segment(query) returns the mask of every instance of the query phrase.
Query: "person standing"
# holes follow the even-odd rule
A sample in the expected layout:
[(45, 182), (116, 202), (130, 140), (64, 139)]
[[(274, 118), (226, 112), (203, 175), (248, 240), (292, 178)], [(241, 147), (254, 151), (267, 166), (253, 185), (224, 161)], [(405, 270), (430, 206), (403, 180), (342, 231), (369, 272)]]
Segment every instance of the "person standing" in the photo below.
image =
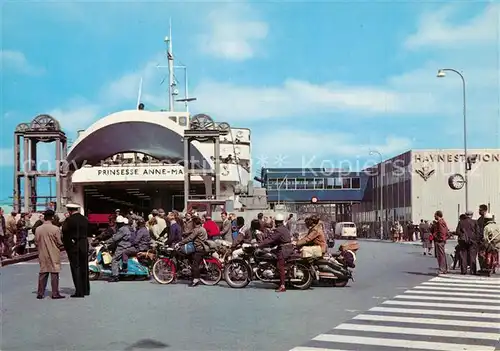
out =
[(442, 211), (437, 210), (434, 215), (436, 221), (435, 234), (433, 235), (434, 239), (436, 255), (440, 274), (446, 274), (448, 271), (448, 266), (447, 262), (445, 249), (446, 243), (448, 236), (448, 228), (447, 224), (444, 219)]
[(289, 216), (285, 224), (287, 228), (292, 235), (296, 232), (296, 222), (293, 216), (293, 214), (289, 214)]
[(477, 248), (478, 252), (479, 270), (482, 271), (486, 268), (485, 254), (483, 250), (479, 250), (482, 246), (484, 235), (485, 220), (485, 216), (488, 212), (488, 206), (485, 204), (481, 204), (479, 207), (479, 213), (480, 217), (476, 220), (478, 229), (477, 237), (476, 241), (478, 242)]
[(195, 248), (195, 252), (191, 254), (192, 260), (192, 276), (193, 280), (189, 286), (194, 287), (198, 286), (200, 281), (200, 265), (203, 259), (204, 254), (207, 252), (208, 247), (206, 244), (208, 237), (206, 230), (203, 228), (201, 219), (197, 216), (192, 217), (193, 229), (190, 235), (179, 242), (173, 246), (177, 249), (182, 246), (190, 242), (193, 242)]
[(279, 292), (286, 292), (285, 283), (285, 264), (286, 260), (293, 252), (293, 248), (292, 239), (290, 233), (283, 223), (285, 219), (284, 214), (278, 213), (275, 218), (275, 223), (276, 227), (270, 236), (261, 242), (258, 246), (260, 248), (276, 246), (278, 247), (276, 251), (277, 259), (277, 264), (279, 272), (280, 279), (280, 283), (279, 287), (274, 291)]
[(203, 226), (207, 232), (208, 238), (208, 240), (217, 240), (221, 239), (221, 235), (219, 227), (215, 221), (213, 221), (210, 215), (205, 215), (204, 217), (205, 221), (203, 224)]
[(175, 214), (170, 213), (167, 217), (167, 219), (170, 223), (168, 239), (165, 244), (168, 247), (172, 246), (181, 241), (182, 239), (182, 228), (178, 222), (178, 221), (175, 216)]
[(428, 222), (422, 219), (420, 224), (419, 227), (420, 236), (422, 241), (423, 247), (424, 252), (422, 253), (425, 255), (431, 255), (432, 245), (432, 241), (430, 240), (431, 236), (431, 228)]
[(495, 272), (498, 259), (498, 253), (500, 249), (500, 226), (495, 222), (494, 215), (490, 213), (485, 213), (483, 217), (484, 217), (483, 243), (485, 254), (484, 270), (488, 276)]
[(0, 260), (3, 256), (5, 251), (6, 246), (7, 247), (5, 238), (6, 239), (7, 238), (6, 231), (6, 221), (4, 216), (4, 212), (2, 208), (0, 208), (0, 256)]
[(51, 281), (52, 299), (60, 299), (65, 298), (59, 292), (59, 275), (61, 268), (61, 256), (60, 251), (63, 246), (60, 229), (52, 223), (55, 214), (53, 210), (48, 210), (44, 213), (43, 224), (39, 225), (35, 233), (35, 239), (37, 246), (40, 269), (38, 281), (37, 299), (43, 299), (44, 297), (47, 283), (50, 273)]
[(231, 225), (231, 221), (228, 217), (228, 216), (227, 212), (222, 212), (221, 217), (222, 221), (222, 225), (220, 233), (222, 239), (231, 243), (233, 242), (232, 237)]
[(461, 274), (463, 275), (467, 274), (467, 267), (470, 266), (470, 274), (477, 275), (476, 259), (477, 253), (475, 241), (478, 234), (478, 227), (477, 222), (472, 219), (473, 213), (472, 211), (467, 211), (463, 217), (461, 217), (456, 229), (456, 233), (458, 237), (458, 252), (460, 259)]
[(62, 227), (63, 243), (67, 253), (70, 264), (72, 276), (75, 288), (75, 293), (70, 297), (77, 298), (82, 298), (87, 295), (90, 295), (90, 286), (88, 270), (88, 241), (87, 237), (88, 233), (88, 219), (79, 212), (80, 206), (76, 204), (67, 204), (66, 207), (69, 215), (65, 220)]

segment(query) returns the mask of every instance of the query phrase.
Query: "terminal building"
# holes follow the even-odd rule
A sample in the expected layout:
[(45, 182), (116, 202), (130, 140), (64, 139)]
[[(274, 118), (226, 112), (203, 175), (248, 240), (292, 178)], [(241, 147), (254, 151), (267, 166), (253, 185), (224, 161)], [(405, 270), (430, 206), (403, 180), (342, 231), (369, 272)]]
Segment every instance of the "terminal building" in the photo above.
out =
[(352, 216), (352, 206), (362, 201), (370, 178), (365, 172), (354, 172), (338, 169), (314, 168), (309, 169), (287, 168), (262, 168), (261, 173), (262, 184), (267, 190), (268, 201), (271, 205), (284, 204), (290, 211), (302, 213), (322, 211), (340, 221), (350, 221)]
[[(381, 216), (386, 234), (393, 221), (419, 223), (421, 219), (432, 220), (435, 211), (442, 210), (451, 230), (456, 227), (459, 215), (467, 210), (465, 206), (465, 160), (463, 150), (411, 150), (358, 172), (350, 172), (343, 170), (284, 168), (263, 168), (261, 174), (263, 185), (267, 189), (268, 201), (274, 204), (282, 204), (305, 207), (310, 206), (316, 210), (321, 206), (329, 207), (334, 221), (354, 221), (358, 226), (367, 225), (371, 231), (377, 230)], [(495, 149), (468, 150), (470, 163), (469, 178), (469, 209), (477, 212), (479, 204), (487, 204), (493, 213), (500, 211), (500, 149)]]
[(480, 149), (468, 150), (469, 161), (468, 184), (468, 209), (465, 208), (465, 168), (466, 164), (463, 150), (455, 149), (434, 149), (430, 150), (410, 150), (363, 171), (371, 176), (362, 201), (353, 207), (353, 220), (357, 223), (371, 225), (379, 220), (381, 214), (387, 227), (388, 223), (396, 221), (418, 223), (422, 219), (431, 221), (436, 210), (442, 211), (450, 229), (454, 229), (457, 224), (459, 215), (467, 210), (472, 210), (477, 214), (479, 204), (486, 204), (493, 213), (500, 211), (500, 149)]

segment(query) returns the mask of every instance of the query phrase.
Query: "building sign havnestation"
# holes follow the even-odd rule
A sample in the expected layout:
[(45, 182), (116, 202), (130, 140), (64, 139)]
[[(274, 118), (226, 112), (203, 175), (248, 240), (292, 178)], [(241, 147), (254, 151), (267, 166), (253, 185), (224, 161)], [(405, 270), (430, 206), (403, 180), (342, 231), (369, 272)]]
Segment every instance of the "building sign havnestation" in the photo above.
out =
[[(465, 157), (463, 153), (444, 153), (440, 154), (413, 154), (413, 161), (416, 163), (461, 163), (465, 162)], [(468, 155), (470, 160), (477, 162), (500, 162), (500, 153), (484, 153), (480, 154), (472, 153)]]
[(111, 167), (103, 169), (102, 168), (97, 170), (97, 175), (101, 177), (118, 176), (157, 176), (176, 176), (184, 174), (182, 167), (131, 167)]

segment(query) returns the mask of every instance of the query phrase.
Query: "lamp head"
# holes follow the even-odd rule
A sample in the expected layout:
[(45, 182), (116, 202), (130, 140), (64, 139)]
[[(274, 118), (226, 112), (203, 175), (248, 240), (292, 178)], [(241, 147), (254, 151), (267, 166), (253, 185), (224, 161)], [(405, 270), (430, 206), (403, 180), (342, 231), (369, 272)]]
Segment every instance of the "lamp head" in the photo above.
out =
[(446, 74), (444, 70), (443, 69), (439, 69), (437, 73), (437, 77), (440, 78), (446, 77)]

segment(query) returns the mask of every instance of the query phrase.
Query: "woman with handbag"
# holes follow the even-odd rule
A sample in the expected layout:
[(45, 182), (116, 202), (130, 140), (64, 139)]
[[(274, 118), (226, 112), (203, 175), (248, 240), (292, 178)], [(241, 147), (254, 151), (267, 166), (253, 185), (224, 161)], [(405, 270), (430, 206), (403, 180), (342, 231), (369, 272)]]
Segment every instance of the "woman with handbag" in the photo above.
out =
[[(199, 284), (200, 280), (200, 265), (203, 259), (204, 254), (208, 251), (208, 246), (206, 243), (208, 236), (206, 230), (203, 228), (201, 219), (198, 217), (192, 217), (193, 230), (190, 234), (177, 244), (175, 245), (176, 250), (186, 244), (187, 248), (185, 253), (192, 253), (192, 265), (191, 265), (193, 281), (189, 286), (191, 287), (195, 287)], [(186, 252), (188, 251), (195, 250), (191, 252)], [(188, 244), (191, 244), (188, 248)]]
[(423, 255), (431, 255), (431, 251), (433, 247), (432, 243), (432, 239), (431, 228), (427, 221), (421, 220), (421, 222), (419, 226), (419, 230), (422, 243), (423, 249), (424, 250)]

